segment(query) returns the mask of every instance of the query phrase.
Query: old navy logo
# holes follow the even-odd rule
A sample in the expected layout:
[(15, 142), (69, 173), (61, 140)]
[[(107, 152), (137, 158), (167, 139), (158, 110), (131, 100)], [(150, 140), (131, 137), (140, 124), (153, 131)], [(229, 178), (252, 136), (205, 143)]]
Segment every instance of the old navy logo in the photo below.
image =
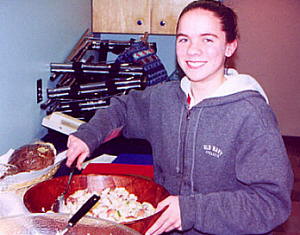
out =
[(214, 157), (219, 158), (221, 157), (223, 153), (219, 147), (212, 145), (203, 145), (203, 148), (206, 154), (207, 154)]

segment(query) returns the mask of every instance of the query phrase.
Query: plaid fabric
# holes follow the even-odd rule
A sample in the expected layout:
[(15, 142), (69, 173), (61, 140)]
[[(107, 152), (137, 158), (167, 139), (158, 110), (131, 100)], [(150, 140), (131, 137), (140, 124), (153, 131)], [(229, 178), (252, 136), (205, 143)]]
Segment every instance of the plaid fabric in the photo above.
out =
[(143, 41), (139, 41), (137, 42), (133, 42), (131, 46), (125, 50), (120, 54), (118, 56), (115, 62), (116, 63), (131, 63), (135, 64), (142, 65), (147, 78), (147, 85), (153, 85), (164, 81), (167, 80), (168, 76), (164, 66), (161, 61), (156, 54), (156, 52), (145, 43)]

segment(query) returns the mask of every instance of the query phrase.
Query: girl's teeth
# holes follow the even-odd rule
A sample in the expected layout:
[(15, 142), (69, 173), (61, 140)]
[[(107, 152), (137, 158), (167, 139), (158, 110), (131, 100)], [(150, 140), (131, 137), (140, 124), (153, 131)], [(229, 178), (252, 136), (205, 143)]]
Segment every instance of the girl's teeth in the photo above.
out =
[(203, 65), (206, 63), (201, 62), (197, 62), (189, 61), (186, 63), (190, 66), (194, 67), (198, 67)]

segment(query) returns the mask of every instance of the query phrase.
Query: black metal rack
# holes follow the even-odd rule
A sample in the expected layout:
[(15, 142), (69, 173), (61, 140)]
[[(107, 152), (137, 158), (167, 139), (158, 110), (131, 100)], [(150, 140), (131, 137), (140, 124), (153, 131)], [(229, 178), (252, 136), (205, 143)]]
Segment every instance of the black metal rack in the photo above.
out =
[[(131, 63), (114, 63), (107, 61), (108, 53), (112, 53), (118, 55), (131, 46), (135, 40), (124, 41), (106, 40), (101, 40), (100, 37), (87, 30), (73, 49), (70, 54), (63, 63), (50, 63), (50, 69), (51, 73), (50, 81), (55, 82), (55, 88), (47, 88), (47, 101), (41, 104), (41, 108), (46, 110), (47, 114), (57, 111), (61, 112), (82, 120), (87, 121), (91, 118), (96, 110), (101, 108), (105, 108), (109, 105), (111, 97), (116, 95), (125, 94), (132, 89), (143, 89), (147, 86), (145, 74), (142, 65), (138, 65)], [(156, 52), (156, 43), (151, 43), (147, 42), (148, 46)]]

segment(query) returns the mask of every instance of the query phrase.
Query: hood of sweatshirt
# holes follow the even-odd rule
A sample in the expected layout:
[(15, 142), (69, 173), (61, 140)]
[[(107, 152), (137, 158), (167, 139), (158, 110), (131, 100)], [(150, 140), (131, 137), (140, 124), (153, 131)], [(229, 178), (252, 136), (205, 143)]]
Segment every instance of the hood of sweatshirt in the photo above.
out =
[[(234, 69), (226, 69), (225, 76), (226, 79), (222, 85), (213, 93), (205, 98), (205, 99), (210, 98), (220, 97), (234, 94), (239, 92), (246, 91), (257, 91), (263, 96), (267, 103), (268, 103), (268, 99), (266, 94), (263, 89), (260, 85), (252, 76), (245, 74), (240, 74)], [(191, 88), (191, 83), (189, 79), (185, 76), (186, 77), (183, 77), (180, 84), (181, 88), (187, 96), (189, 96)], [(191, 105), (195, 105), (192, 100)]]

